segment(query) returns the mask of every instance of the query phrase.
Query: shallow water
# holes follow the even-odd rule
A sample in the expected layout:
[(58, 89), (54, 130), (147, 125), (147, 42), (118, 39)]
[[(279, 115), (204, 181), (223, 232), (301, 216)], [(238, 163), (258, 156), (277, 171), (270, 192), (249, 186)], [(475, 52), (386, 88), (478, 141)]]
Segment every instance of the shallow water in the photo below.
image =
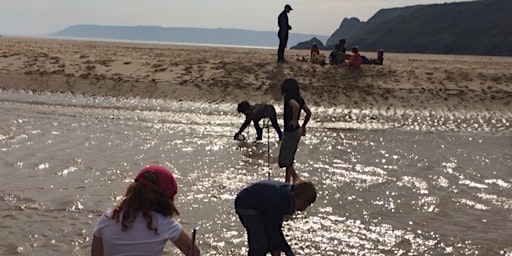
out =
[[(273, 131), (260, 143), (232, 141), (232, 136), (243, 120), (233, 109), (232, 105), (218, 105), (138, 99), (86, 98), (65, 94), (34, 94), (27, 92), (1, 91), (0, 96), (0, 199), (0, 255), (89, 255), (91, 233), (99, 215), (112, 204), (116, 197), (122, 194), (138, 170), (147, 164), (158, 163), (173, 169), (179, 184), (177, 204), (181, 214), (180, 219), (186, 229), (198, 227), (198, 243), (205, 255), (243, 255), (246, 249), (245, 233), (233, 210), (233, 199), (237, 192), (249, 183), (268, 178), (282, 180), (285, 172), (277, 167), (276, 160), (278, 149), (277, 137)], [(512, 255), (512, 116), (510, 112), (453, 113), (441, 110), (426, 112), (392, 109), (346, 110), (313, 108), (314, 119), (299, 147), (296, 168), (301, 176), (315, 181), (319, 192), (318, 201), (306, 211), (285, 222), (285, 234), (298, 255)], [(246, 137), (254, 138), (254, 131), (249, 127)], [(168, 245), (165, 251), (177, 253), (172, 245)]]

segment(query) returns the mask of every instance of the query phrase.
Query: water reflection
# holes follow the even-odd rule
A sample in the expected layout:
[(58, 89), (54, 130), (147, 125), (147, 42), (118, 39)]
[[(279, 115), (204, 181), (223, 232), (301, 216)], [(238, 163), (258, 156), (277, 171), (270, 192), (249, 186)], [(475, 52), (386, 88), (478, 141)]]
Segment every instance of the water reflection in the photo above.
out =
[[(250, 183), (263, 179), (284, 179), (284, 170), (277, 167), (276, 161), (279, 144), (273, 132), (261, 142), (253, 142), (249, 133), (245, 142), (232, 141), (232, 136), (242, 121), (230, 106), (187, 103), (182, 104), (143, 100), (84, 99), (77, 106), (65, 101), (62, 95), (50, 103), (0, 102), (0, 144), (1, 156), (0, 180), (1, 216), (0, 254), (17, 255), (52, 254), (88, 255), (91, 231), (98, 217), (124, 190), (135, 174), (144, 165), (150, 163), (162, 164), (172, 169), (179, 183), (177, 202), (181, 215), (180, 220), (187, 229), (198, 227), (198, 243), (206, 255), (243, 255), (247, 249), (245, 233), (233, 210), (233, 198), (239, 190)], [(308, 136), (303, 138), (296, 157), (296, 168), (301, 176), (314, 181), (319, 191), (318, 201), (305, 212), (285, 221), (286, 236), (298, 255), (512, 255), (511, 174), (512, 167), (510, 113), (495, 116), (476, 113), (421, 113), (398, 110), (384, 111), (329, 110), (325, 114), (315, 108), (319, 115), (311, 123)], [(170, 245), (165, 252), (176, 252)]]

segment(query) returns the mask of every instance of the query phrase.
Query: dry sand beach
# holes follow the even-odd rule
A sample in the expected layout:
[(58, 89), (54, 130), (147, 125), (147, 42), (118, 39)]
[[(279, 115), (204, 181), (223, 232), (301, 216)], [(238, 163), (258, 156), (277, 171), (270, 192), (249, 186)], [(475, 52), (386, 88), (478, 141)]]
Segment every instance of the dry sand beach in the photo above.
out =
[[(252, 99), (260, 101), (280, 102), (279, 85), (284, 78), (293, 77), (299, 81), (303, 93), (310, 105), (327, 107), (364, 108), (389, 107), (389, 108), (460, 110), (510, 111), (512, 98), (512, 57), (434, 55), (385, 53), (385, 66), (366, 65), (360, 70), (351, 70), (336, 66), (321, 66), (294, 61), (308, 55), (308, 51), (288, 50), (287, 57), (290, 63), (286, 65), (275, 65), (275, 50), (265, 49), (147, 44), (3, 37), (0, 41), (0, 87), (4, 89), (19, 89), (35, 91), (66, 92), (88, 96), (103, 96), (153, 98), (220, 103)], [(362, 53), (369, 57), (374, 57), (375, 53)]]
[[(160, 164), (172, 169), (179, 185), (176, 201), (181, 214), (179, 220), (187, 230), (198, 226), (198, 244), (204, 255), (235, 256), (246, 254), (245, 232), (232, 207), (236, 193), (248, 184), (266, 178), (284, 180), (284, 170), (277, 168), (278, 138), (272, 130), (264, 131), (265, 142), (253, 142), (254, 128), (248, 127), (245, 132), (250, 141), (234, 142), (233, 137), (244, 119), (235, 111), (239, 100), (274, 103), (282, 124), (282, 102), (278, 89), (283, 79), (293, 77), (299, 81), (305, 99), (313, 113), (307, 135), (301, 139), (295, 165), (301, 177), (312, 180), (319, 190), (318, 200), (306, 211), (284, 222), (285, 235), (297, 255), (499, 255), (512, 256), (512, 153), (512, 57), (432, 55), (385, 53), (384, 66), (368, 65), (357, 71), (338, 66), (321, 66), (294, 60), (309, 56), (309, 51), (286, 50), (287, 64), (276, 64), (276, 49), (246, 48), (6, 37), (2, 36), (0, 42), (0, 216), (0, 255), (89, 255), (92, 232), (99, 216), (123, 193), (138, 171), (147, 164)], [(167, 245), (163, 254), (180, 255), (173, 245)], [(376, 53), (362, 53), (371, 58)]]

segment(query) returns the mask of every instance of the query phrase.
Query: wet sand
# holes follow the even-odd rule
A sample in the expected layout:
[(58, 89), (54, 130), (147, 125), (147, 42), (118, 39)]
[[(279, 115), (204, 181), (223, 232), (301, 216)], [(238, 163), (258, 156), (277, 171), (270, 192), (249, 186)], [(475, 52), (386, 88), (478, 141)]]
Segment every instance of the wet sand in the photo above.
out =
[[(308, 51), (288, 50), (285, 54), (290, 63), (283, 65), (275, 65), (275, 50), (157, 44), (136, 44), (130, 43), (2, 37), (0, 41), (0, 88), (55, 92), (68, 92), (76, 95), (148, 98), (194, 101), (213, 103), (235, 102), (248, 99), (273, 103), (280, 102), (279, 84), (286, 78), (293, 77), (299, 81), (303, 95), (312, 106), (364, 109), (371, 108), (404, 108), (414, 110), (430, 109), (448, 111), (510, 111), (512, 99), (512, 57), (434, 55), (385, 53), (384, 66), (366, 65), (360, 70), (351, 70), (338, 66), (321, 66), (294, 60), (308, 56)], [(363, 53), (369, 57), (374, 57), (375, 53)]]

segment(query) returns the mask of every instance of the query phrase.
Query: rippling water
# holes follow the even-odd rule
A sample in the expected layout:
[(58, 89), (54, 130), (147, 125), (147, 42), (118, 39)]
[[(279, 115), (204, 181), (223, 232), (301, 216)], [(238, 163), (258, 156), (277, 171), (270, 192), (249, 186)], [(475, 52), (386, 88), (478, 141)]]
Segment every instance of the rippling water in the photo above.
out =
[[(198, 227), (198, 243), (205, 255), (243, 255), (246, 249), (245, 233), (233, 210), (233, 201), (237, 192), (249, 183), (268, 178), (283, 180), (285, 172), (277, 167), (276, 160), (278, 149), (277, 137), (273, 131), (261, 143), (232, 141), (232, 136), (243, 120), (235, 113), (233, 105), (217, 105), (137, 99), (85, 98), (64, 94), (38, 94), (1, 91), (0, 96), (0, 165), (0, 255), (89, 255), (91, 233), (99, 215), (124, 191), (139, 169), (150, 163), (158, 163), (173, 169), (179, 184), (177, 202), (181, 215), (180, 219), (186, 229)], [(512, 114), (487, 112), (476, 113), (453, 113), (441, 110), (428, 112), (393, 109), (348, 110), (313, 108), (314, 118), (298, 149), (296, 169), (302, 177), (314, 180), (319, 191), (318, 201), (306, 211), (285, 222), (285, 234), (298, 255), (512, 255)], [(256, 137), (250, 126), (248, 139)], [(165, 251), (177, 252), (170, 244)]]

